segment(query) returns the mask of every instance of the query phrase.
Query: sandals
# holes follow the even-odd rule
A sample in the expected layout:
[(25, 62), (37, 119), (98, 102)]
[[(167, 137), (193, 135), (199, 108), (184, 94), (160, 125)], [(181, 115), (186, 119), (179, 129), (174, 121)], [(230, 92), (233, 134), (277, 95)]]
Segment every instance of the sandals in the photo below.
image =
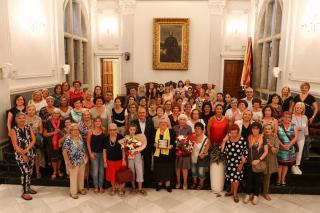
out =
[(108, 193), (112, 196), (114, 196), (116, 194), (115, 190), (112, 190)]
[(120, 197), (124, 197), (125, 196), (125, 192), (123, 191), (119, 191), (119, 195)]
[(286, 186), (286, 182), (284, 182), (280, 184), (282, 185), (280, 186), (285, 187)]
[(177, 183), (175, 186), (176, 189), (180, 189), (181, 185), (180, 187), (180, 184)]
[(32, 200), (32, 196), (26, 193), (23, 193), (21, 196), (22, 199), (27, 200), (27, 201)]
[(37, 191), (34, 190), (30, 188), (27, 192), (27, 194), (37, 194)]
[(233, 198), (234, 202), (238, 203), (239, 201), (239, 197), (238, 196), (234, 196)]
[(232, 196), (232, 193), (231, 192), (227, 192), (225, 195), (226, 197), (231, 196)]
[(74, 199), (78, 199), (80, 197), (78, 195), (74, 195), (70, 194), (70, 197)]
[(139, 193), (144, 196), (147, 194), (145, 190), (141, 189), (142, 190), (138, 190), (138, 194)]
[(94, 188), (93, 192), (94, 190), (94, 193), (98, 193), (99, 192), (99, 188), (97, 187), (98, 188)]
[(197, 184), (195, 183), (194, 182), (191, 186), (191, 189), (196, 189), (197, 188)]
[(64, 173), (60, 172), (58, 172), (58, 176), (61, 178), (65, 177), (64, 176)]
[(57, 179), (55, 178), (57, 177), (55, 172), (51, 175), (51, 179), (53, 180)]
[(100, 188), (100, 193), (104, 193), (105, 191), (105, 189), (104, 188)]
[(203, 189), (203, 185), (198, 185), (197, 190), (202, 190)]
[(87, 194), (86, 190), (82, 189), (84, 190), (80, 190), (79, 193), (82, 195), (86, 195)]

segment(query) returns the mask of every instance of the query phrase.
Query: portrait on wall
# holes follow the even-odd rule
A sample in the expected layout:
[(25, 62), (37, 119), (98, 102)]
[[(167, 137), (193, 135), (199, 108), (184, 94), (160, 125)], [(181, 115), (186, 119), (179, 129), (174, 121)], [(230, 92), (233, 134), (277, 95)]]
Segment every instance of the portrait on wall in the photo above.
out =
[(153, 22), (153, 59), (153, 69), (158, 70), (188, 70), (188, 53), (189, 31), (189, 19), (185, 18), (155, 18)]

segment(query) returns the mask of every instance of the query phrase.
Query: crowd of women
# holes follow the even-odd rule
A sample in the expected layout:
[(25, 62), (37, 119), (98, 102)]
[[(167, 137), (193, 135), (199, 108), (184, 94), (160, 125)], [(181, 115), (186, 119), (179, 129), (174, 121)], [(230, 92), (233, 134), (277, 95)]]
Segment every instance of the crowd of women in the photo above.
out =
[[(301, 162), (308, 157), (309, 146), (306, 139), (308, 132), (308, 125), (313, 123), (319, 111), (315, 98), (309, 94), (310, 86), (307, 82), (300, 86), (301, 93), (292, 98), (289, 87), (283, 87), (281, 95), (275, 94), (270, 96), (268, 103), (262, 104), (261, 100), (253, 97), (253, 91), (250, 87), (245, 90), (245, 98), (239, 99), (228, 94), (216, 93), (212, 84), (207, 84), (206, 89), (200, 84), (193, 88), (190, 84), (190, 80), (179, 81), (175, 89), (173, 83), (165, 87), (162, 83), (157, 86), (151, 83), (148, 88), (131, 89), (123, 104), (119, 96), (112, 100), (112, 93), (102, 94), (101, 86), (95, 86), (93, 93), (90, 89), (83, 91), (80, 81), (74, 81), (71, 88), (67, 82), (56, 85), (51, 96), (47, 89), (34, 91), (31, 100), (27, 101), (20, 95), (16, 96), (14, 103), (8, 114), (7, 128), (15, 151), (16, 159), (22, 173), (23, 199), (30, 200), (36, 192), (29, 186), (34, 167), (36, 172), (36, 178), (41, 178), (41, 167), (52, 167), (51, 179), (70, 177), (70, 196), (75, 199), (85, 194), (84, 179), (89, 175), (93, 178), (94, 193), (103, 193), (105, 180), (111, 183), (110, 195), (125, 196), (124, 184), (117, 184), (117, 173), (127, 166), (133, 173), (132, 191), (146, 196), (143, 186), (150, 186), (153, 181), (157, 183), (156, 190), (164, 188), (170, 193), (173, 186), (178, 189), (203, 189), (212, 150), (217, 147), (223, 159), (225, 180), (231, 183), (231, 189), (224, 195), (231, 196), (235, 202), (239, 202), (238, 189), (241, 182), (245, 181), (243, 202), (257, 204), (260, 192), (266, 200), (271, 200), (268, 193), (271, 173), (278, 173), (277, 186), (286, 186), (286, 176), (289, 166), (294, 174), (301, 175)], [(126, 153), (123, 142), (131, 138), (141, 142), (140, 146)], [(180, 151), (178, 141), (189, 140), (192, 147), (188, 151), (185, 147)], [(194, 180), (192, 185), (188, 185), (189, 169)], [(220, 171), (209, 171), (212, 175)]]

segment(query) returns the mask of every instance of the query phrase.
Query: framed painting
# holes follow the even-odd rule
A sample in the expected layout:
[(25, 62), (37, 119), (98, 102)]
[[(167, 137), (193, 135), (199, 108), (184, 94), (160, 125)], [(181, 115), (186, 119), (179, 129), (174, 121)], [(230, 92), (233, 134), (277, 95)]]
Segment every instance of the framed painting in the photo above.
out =
[(153, 23), (153, 69), (158, 70), (187, 70), (188, 68), (189, 31), (189, 18), (154, 18)]

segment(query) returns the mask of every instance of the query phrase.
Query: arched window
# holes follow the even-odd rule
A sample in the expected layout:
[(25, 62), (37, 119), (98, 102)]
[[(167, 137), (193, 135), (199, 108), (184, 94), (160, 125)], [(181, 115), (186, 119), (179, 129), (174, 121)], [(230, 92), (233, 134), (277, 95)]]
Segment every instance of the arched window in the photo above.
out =
[(64, 6), (64, 41), (65, 59), (65, 63), (70, 65), (70, 74), (67, 75), (67, 81), (70, 83), (75, 80), (79, 80), (84, 84), (88, 83), (88, 37), (87, 28), (88, 24), (85, 18), (85, 12), (79, 0), (66, 0)]
[(278, 67), (279, 59), (279, 50), (281, 35), (282, 8), (281, 0), (265, 0), (265, 2), (261, 9), (259, 18), (256, 26), (257, 26), (255, 34), (255, 44), (254, 63), (253, 86), (256, 93), (255, 95), (265, 100), (267, 100), (269, 94), (276, 92), (277, 79), (273, 77), (273, 73), (272, 71), (274, 67)]

